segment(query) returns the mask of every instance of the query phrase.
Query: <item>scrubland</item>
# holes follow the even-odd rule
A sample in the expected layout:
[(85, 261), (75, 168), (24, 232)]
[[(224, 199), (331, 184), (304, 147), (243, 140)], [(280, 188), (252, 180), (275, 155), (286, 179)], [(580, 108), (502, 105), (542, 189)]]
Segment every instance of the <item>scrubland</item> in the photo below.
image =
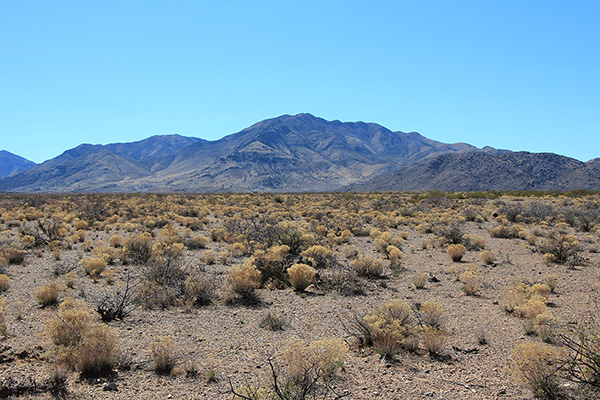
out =
[(595, 193), (361, 193), (283, 194), (0, 195), (0, 398), (223, 399), (391, 399), (598, 398), (600, 385), (599, 274), (600, 196)]

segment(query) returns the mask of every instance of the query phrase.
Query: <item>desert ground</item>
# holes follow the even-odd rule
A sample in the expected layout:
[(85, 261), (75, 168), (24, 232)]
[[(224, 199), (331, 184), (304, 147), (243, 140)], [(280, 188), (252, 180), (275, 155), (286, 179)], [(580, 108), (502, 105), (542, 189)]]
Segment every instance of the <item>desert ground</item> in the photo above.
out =
[(597, 398), (600, 367), (600, 338), (598, 334), (600, 194), (584, 192), (554, 193), (429, 193), (395, 193), (44, 195), (1, 195), (0, 203), (0, 398), (135, 399), (380, 399), (465, 399)]

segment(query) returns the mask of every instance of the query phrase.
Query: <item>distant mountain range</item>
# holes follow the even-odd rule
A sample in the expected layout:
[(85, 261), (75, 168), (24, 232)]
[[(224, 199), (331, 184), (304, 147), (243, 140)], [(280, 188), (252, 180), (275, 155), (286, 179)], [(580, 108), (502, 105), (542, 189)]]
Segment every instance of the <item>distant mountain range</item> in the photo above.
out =
[(0, 153), (0, 191), (11, 192), (216, 192), (273, 191), (394, 190), (549, 190), (600, 189), (600, 159), (585, 163), (555, 154), (514, 152), (486, 147), (481, 149), (464, 143), (447, 144), (428, 139), (417, 133), (393, 132), (375, 123), (328, 121), (309, 114), (294, 115), (286, 115), (262, 121), (239, 132), (214, 141), (176, 135), (154, 136), (138, 142), (101, 145), (83, 144), (39, 165), (34, 164), (14, 155), (27, 163), (18, 167), (17, 160)]
[(24, 158), (4, 150), (0, 150), (0, 178), (6, 177), (31, 168), (37, 164)]

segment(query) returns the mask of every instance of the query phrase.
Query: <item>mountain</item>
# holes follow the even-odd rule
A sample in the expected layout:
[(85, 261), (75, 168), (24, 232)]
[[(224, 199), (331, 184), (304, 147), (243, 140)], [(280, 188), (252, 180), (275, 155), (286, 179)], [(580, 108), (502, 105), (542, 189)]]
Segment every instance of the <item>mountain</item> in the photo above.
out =
[(156, 173), (166, 184), (161, 190), (177, 188), (194, 191), (307, 191), (332, 190), (377, 174), (386, 172), (393, 168), (444, 152), (474, 151), (478, 149), (466, 144), (446, 144), (427, 139), (417, 133), (394, 132), (374, 123), (329, 121), (307, 114), (299, 114), (294, 116), (286, 115), (263, 121), (220, 140), (185, 149), (186, 155), (174, 154), (175, 160), (165, 169)]
[(594, 158), (594, 159), (587, 161), (586, 164), (592, 165), (597, 164), (595, 165), (600, 165), (600, 158)]
[(582, 185), (594, 188), (599, 174), (595, 171), (600, 167), (591, 162), (586, 164), (556, 155), (528, 155), (486, 147), (480, 149), (465, 143), (446, 144), (429, 139), (415, 132), (394, 132), (376, 123), (330, 121), (307, 114), (281, 116), (259, 122), (241, 131), (213, 141), (175, 135), (155, 136), (138, 142), (101, 145), (83, 144), (24, 172), (0, 179), (0, 191), (30, 192), (201, 192), (254, 191), (290, 191), (373, 190), (417, 190), (426, 189), (471, 190), (536, 188), (545, 187), (552, 188)]
[(24, 158), (4, 150), (0, 150), (0, 178), (6, 177), (19, 172), (24, 171), (36, 165), (35, 163)]
[(293, 116), (287, 115), (262, 121), (236, 133), (215, 141), (208, 141), (174, 135), (166, 136), (155, 136), (139, 142), (102, 145), (83, 144), (18, 175), (0, 180), (0, 190), (21, 192), (160, 191), (299, 191), (333, 190), (375, 176), (441, 153), (475, 151), (480, 150), (465, 143), (447, 144), (434, 141), (415, 133), (393, 132), (375, 123), (328, 121), (306, 113)]
[(585, 189), (600, 190), (600, 163), (586, 163), (570, 158), (551, 153), (537, 153), (519, 152), (499, 154), (493, 154), (482, 152), (471, 152), (460, 154), (445, 154), (404, 167), (384, 176), (375, 177), (367, 182), (350, 186), (348, 190), (363, 191), (427, 190), (462, 191), (515, 190), (564, 190)]

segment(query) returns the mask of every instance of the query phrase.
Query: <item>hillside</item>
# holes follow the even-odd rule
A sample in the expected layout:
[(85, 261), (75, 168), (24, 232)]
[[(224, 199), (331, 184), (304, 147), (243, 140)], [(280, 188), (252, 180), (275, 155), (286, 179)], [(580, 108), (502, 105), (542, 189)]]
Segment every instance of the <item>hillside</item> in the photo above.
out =
[(583, 189), (600, 190), (600, 163), (584, 163), (574, 159), (550, 153), (538, 153), (518, 152), (502, 154), (492, 154), (480, 152), (470, 152), (461, 154), (446, 154), (402, 168), (384, 176), (380, 176), (361, 184), (352, 185), (349, 190), (358, 191), (430, 190), (466, 191), (507, 190), (566, 190)]
[(35, 163), (24, 158), (4, 150), (0, 150), (0, 178), (2, 178), (19, 172), (24, 171), (36, 165)]
[(328, 121), (306, 113), (293, 116), (285, 115), (260, 122), (239, 132), (214, 141), (176, 136), (156, 136), (139, 142), (107, 145), (81, 145), (16, 176), (0, 180), (0, 190), (19, 192), (57, 192), (205, 191), (209, 192), (228, 191), (325, 191), (337, 189), (443, 153), (457, 153), (473, 151), (500, 152), (490, 148), (481, 150), (465, 143), (447, 144), (428, 139), (417, 133), (394, 132), (375, 123)]

